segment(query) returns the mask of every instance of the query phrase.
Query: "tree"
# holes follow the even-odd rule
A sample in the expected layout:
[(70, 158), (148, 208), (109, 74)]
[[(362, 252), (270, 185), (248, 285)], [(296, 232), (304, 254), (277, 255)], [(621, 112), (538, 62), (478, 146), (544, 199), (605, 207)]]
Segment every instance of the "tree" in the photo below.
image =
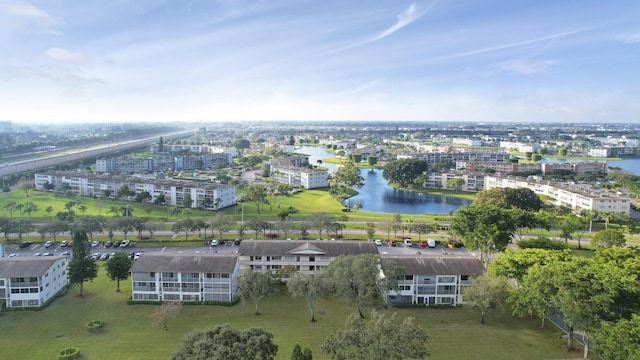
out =
[(306, 346), (304, 350), (302, 350), (301, 346), (297, 343), (296, 343), (292, 351), (291, 360), (313, 360), (311, 349), (307, 347)]
[(331, 174), (329, 178), (329, 187), (330, 185), (329, 193), (334, 199), (341, 203), (346, 199), (352, 196), (354, 191), (353, 188), (356, 187), (358, 188), (364, 186), (364, 180), (360, 174), (358, 169), (353, 161), (349, 161), (344, 163)]
[(163, 192), (161, 192), (153, 201), (153, 203), (157, 205), (161, 205), (165, 204), (166, 200), (165, 201), (165, 196)]
[(108, 260), (106, 266), (107, 273), (110, 279), (117, 281), (117, 292), (120, 292), (120, 280), (124, 280), (128, 279), (130, 270), (132, 265), (132, 260), (126, 253), (120, 252), (117, 253)]
[(217, 230), (219, 234), (220, 239), (223, 239), (223, 234), (231, 229), (231, 228), (234, 223), (234, 219), (228, 216), (223, 213), (218, 213), (209, 221), (209, 225), (212, 230)]
[(76, 230), (73, 235), (74, 246), (71, 260), (69, 262), (67, 270), (69, 279), (69, 283), (80, 285), (80, 292), (79, 296), (83, 298), (83, 286), (84, 282), (93, 280), (97, 275), (98, 269), (94, 259), (91, 258), (90, 253), (90, 244), (84, 231)]
[(465, 247), (472, 250), (480, 249), (481, 253), (481, 261), (486, 264), (490, 261), (492, 253), (504, 251), (508, 245), (515, 231), (515, 223), (512, 218), (509, 210), (493, 205), (473, 205), (461, 207), (452, 218), (450, 228), (454, 233), (462, 237)]
[(167, 331), (168, 329), (168, 321), (171, 317), (176, 316), (181, 309), (182, 305), (180, 301), (165, 301), (160, 304), (160, 306), (155, 308), (152, 314), (152, 323), (155, 325), (162, 325), (164, 330)]
[(30, 219), (19, 219), (18, 220), (14, 220), (12, 226), (12, 232), (18, 235), (19, 241), (22, 242), (22, 235), (33, 231), (34, 230), (34, 226)]
[(386, 276), (382, 279), (379, 277), (381, 266), (378, 256), (370, 254), (364, 254), (355, 256), (340, 256), (331, 262), (324, 272), (327, 281), (328, 291), (348, 301), (355, 301), (358, 313), (363, 318), (365, 306), (370, 306), (374, 304), (376, 300), (380, 298), (382, 292), (395, 287), (396, 279), (394, 275), (397, 269), (391, 269), (391, 271), (385, 271)]
[(593, 346), (597, 353), (604, 359), (640, 359), (640, 323), (640, 314), (633, 314), (630, 320), (626, 319), (622, 319), (616, 322), (602, 321), (600, 326), (593, 335)]
[(18, 185), (18, 188), (25, 193), (26, 196), (29, 197), (29, 193), (35, 189), (35, 184), (32, 182), (24, 181), (20, 181)]
[(594, 235), (591, 241), (591, 244), (597, 247), (624, 247), (626, 244), (626, 240), (624, 235), (621, 230), (610, 229), (606, 229), (598, 232)]
[(251, 270), (241, 274), (238, 278), (238, 287), (237, 291), (239, 296), (244, 300), (253, 302), (255, 306), (255, 315), (259, 315), (259, 305), (262, 300), (272, 294), (274, 288), (273, 275), (269, 272), (259, 272)]
[(387, 162), (383, 169), (383, 178), (392, 183), (398, 184), (401, 188), (415, 181), (413, 180), (427, 170), (428, 166), (426, 162), (422, 160), (413, 159), (401, 159)]
[(303, 297), (307, 302), (311, 316), (311, 322), (315, 322), (315, 311), (318, 300), (324, 296), (326, 292), (326, 284), (324, 276), (322, 273), (305, 274), (301, 273), (296, 273), (287, 280), (287, 287), (292, 297)]
[(383, 360), (423, 359), (429, 355), (426, 349), (426, 345), (428, 337), (424, 329), (418, 325), (413, 317), (407, 317), (400, 321), (396, 319), (397, 314), (395, 313), (388, 317), (378, 312), (373, 312), (370, 319), (364, 319), (355, 314), (350, 315), (347, 319), (344, 327), (329, 335), (321, 348), (322, 352), (327, 353), (333, 359), (360, 359)]
[(375, 156), (368, 156), (367, 159), (367, 164), (372, 167), (376, 165), (378, 161), (378, 158)]
[(181, 203), (182, 207), (185, 208), (191, 208), (193, 204), (194, 200), (192, 198), (190, 193), (184, 193), (182, 202)]
[(566, 215), (564, 219), (560, 219), (557, 225), (561, 232), (560, 236), (565, 239), (565, 242), (568, 242), (568, 240), (573, 238), (573, 233), (581, 229), (585, 228), (587, 224), (587, 220), (576, 215), (571, 213)]
[(256, 205), (258, 215), (261, 209), (262, 204), (265, 202), (267, 196), (266, 191), (264, 185), (260, 184), (254, 184), (245, 188), (245, 196), (246, 200), (254, 202)]
[(257, 240), (258, 236), (258, 233), (263, 230), (267, 226), (267, 222), (261, 219), (255, 218), (251, 218), (247, 220), (247, 225), (245, 226), (249, 229), (253, 230), (255, 233), (255, 237)]
[(127, 199), (131, 196), (135, 195), (135, 192), (131, 191), (127, 184), (123, 184), (117, 189), (115, 197), (118, 199)]
[(317, 212), (319, 213), (314, 213), (310, 214), (308, 220), (312, 228), (318, 229), (319, 237), (321, 240), (322, 236), (322, 231), (333, 223), (335, 219), (330, 215), (326, 213), (322, 212)]
[(543, 202), (533, 190), (526, 188), (493, 188), (479, 193), (473, 203), (473, 204), (494, 205), (505, 208), (518, 208), (529, 211), (538, 211), (543, 207)]
[(452, 179), (448, 179), (446, 183), (447, 187), (453, 188), (454, 190), (459, 191), (463, 185), (465, 185), (466, 181), (462, 178), (450, 178)]
[(182, 346), (180, 350), (172, 355), (171, 360), (224, 360), (229, 359), (252, 360), (273, 360), (277, 354), (278, 346), (273, 343), (273, 335), (270, 333), (260, 328), (251, 328), (243, 332), (226, 324), (217, 326), (213, 329), (189, 334), (184, 337)]
[(195, 230), (195, 224), (194, 220), (190, 219), (182, 219), (175, 222), (172, 227), (172, 231), (174, 231), (174, 233), (184, 232), (185, 236), (185, 240), (188, 241), (188, 235)]
[(463, 300), (466, 306), (479, 310), (481, 315), (480, 320), (481, 324), (485, 325), (485, 315), (491, 311), (499, 311), (507, 296), (508, 292), (508, 286), (503, 279), (493, 276), (488, 272), (473, 279), (471, 285), (463, 288)]

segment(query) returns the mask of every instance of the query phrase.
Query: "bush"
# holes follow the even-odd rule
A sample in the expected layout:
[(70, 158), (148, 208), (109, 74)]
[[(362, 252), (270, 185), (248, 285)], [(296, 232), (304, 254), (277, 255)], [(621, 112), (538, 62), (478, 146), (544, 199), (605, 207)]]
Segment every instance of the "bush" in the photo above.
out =
[(93, 320), (89, 322), (88, 322), (85, 327), (88, 332), (95, 333), (100, 332), (103, 330), (104, 326), (104, 322), (100, 320)]
[(554, 240), (550, 238), (542, 236), (537, 237), (539, 238), (517, 241), (515, 242), (518, 247), (522, 249), (529, 248), (535, 248), (551, 250), (563, 250), (569, 248), (568, 244), (562, 241)]
[(58, 353), (57, 359), (60, 360), (64, 360), (75, 359), (79, 357), (80, 353), (80, 349), (76, 347), (70, 347), (60, 350)]

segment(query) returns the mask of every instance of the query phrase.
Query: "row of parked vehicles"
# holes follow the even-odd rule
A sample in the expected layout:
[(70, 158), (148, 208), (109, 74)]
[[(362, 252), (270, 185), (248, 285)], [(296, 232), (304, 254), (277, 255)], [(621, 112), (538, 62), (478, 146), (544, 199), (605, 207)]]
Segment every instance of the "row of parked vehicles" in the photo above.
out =
[[(112, 257), (116, 255), (116, 251), (111, 253), (94, 253), (90, 256), (95, 260), (98, 261), (106, 261), (110, 259)], [(140, 252), (134, 253), (133, 252), (128, 254), (129, 257), (133, 260), (138, 260), (141, 256), (142, 255)]]

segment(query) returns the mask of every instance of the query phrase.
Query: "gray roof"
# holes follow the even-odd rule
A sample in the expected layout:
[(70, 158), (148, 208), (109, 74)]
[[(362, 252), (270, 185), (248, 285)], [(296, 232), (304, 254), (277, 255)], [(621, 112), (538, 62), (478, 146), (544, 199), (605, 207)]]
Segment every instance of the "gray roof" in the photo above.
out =
[(485, 269), (481, 262), (475, 257), (444, 257), (405, 255), (382, 255), (382, 262), (393, 261), (402, 268), (404, 274), (423, 275), (479, 275), (485, 272)]
[(290, 255), (297, 254), (315, 254), (325, 256), (336, 257), (342, 255), (378, 254), (377, 248), (373, 242), (369, 241), (343, 241), (305, 240), (243, 240), (240, 245), (239, 250), (240, 255), (257, 256)]
[(53, 256), (51, 257), (36, 257), (22, 258), (18, 257), (6, 258), (0, 258), (0, 278), (31, 277), (42, 277), (54, 264), (57, 261), (65, 258), (61, 256)]
[(198, 255), (176, 254), (155, 254), (151, 253), (142, 255), (139, 259), (135, 261), (130, 272), (170, 272), (193, 273), (233, 273), (237, 260), (237, 254), (222, 254), (216, 255), (208, 254)]

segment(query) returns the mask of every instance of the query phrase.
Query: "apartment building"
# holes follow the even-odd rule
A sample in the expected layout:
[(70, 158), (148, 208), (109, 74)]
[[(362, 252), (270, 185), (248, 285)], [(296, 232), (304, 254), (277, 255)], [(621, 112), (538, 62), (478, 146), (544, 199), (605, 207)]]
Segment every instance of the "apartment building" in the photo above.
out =
[(113, 199), (117, 191), (122, 185), (127, 185), (129, 189), (137, 194), (148, 192), (151, 196), (153, 201), (161, 194), (163, 194), (166, 205), (176, 206), (181, 205), (185, 195), (189, 194), (193, 201), (191, 207), (215, 210), (236, 204), (235, 186), (216, 183), (166, 179), (152, 179), (141, 177), (129, 177), (104, 174), (87, 174), (79, 172), (53, 172), (35, 173), (35, 190), (43, 191), (46, 183), (53, 185), (56, 190), (61, 189), (63, 184), (67, 184), (71, 192), (87, 196), (101, 196), (108, 192)]
[(131, 269), (132, 279), (132, 299), (140, 301), (178, 301), (193, 302), (216, 301), (231, 301), (235, 299), (237, 288), (236, 279), (239, 274), (239, 267), (238, 256), (234, 254), (215, 255), (211, 254), (188, 255), (184, 254), (157, 254), (149, 253), (142, 256), (134, 263)]
[[(457, 172), (447, 172), (443, 173), (437, 172), (427, 172), (425, 180), (423, 183), (423, 187), (428, 188), (433, 188), (454, 190), (463, 191), (480, 191), (484, 189), (484, 180), (485, 174), (480, 173), (476, 173), (456, 171)], [(464, 184), (456, 187), (452, 186), (449, 181), (457, 178), (464, 180)]]
[(434, 163), (443, 162), (470, 161), (506, 162), (510, 158), (510, 154), (498, 152), (446, 152), (442, 153), (436, 152), (430, 153), (399, 154), (396, 159), (411, 158), (425, 161), (430, 164)]
[(568, 170), (578, 175), (601, 174), (606, 174), (607, 170), (607, 163), (603, 162), (586, 162), (564, 163), (521, 163), (499, 162), (456, 161), (456, 170), (473, 172), (480, 171), (484, 169), (490, 169), (506, 174), (515, 172), (540, 171), (543, 175), (550, 174), (557, 170)]
[(377, 246), (372, 241), (354, 241), (292, 240), (243, 240), (238, 251), (241, 272), (252, 270), (261, 271), (276, 271), (288, 265), (303, 273), (309, 273), (324, 269), (333, 260), (337, 257), (343, 255), (378, 254)]
[(296, 156), (273, 160), (270, 165), (270, 178), (274, 181), (281, 182), (293, 187), (301, 187), (308, 189), (320, 188), (329, 186), (328, 179), (328, 171), (313, 169), (306, 167), (309, 163), (308, 157), (300, 156)]
[(67, 261), (66, 257), (56, 256), (50, 257), (22, 257), (0, 258), (0, 300), (4, 300), (7, 307), (36, 307), (44, 305), (47, 301), (64, 289), (67, 284)]
[(528, 188), (538, 194), (551, 197), (557, 206), (565, 206), (577, 212), (584, 210), (596, 210), (602, 212), (606, 212), (630, 214), (631, 199), (606, 192), (601, 190), (595, 189), (590, 185), (586, 184), (562, 183), (547, 181), (539, 177), (530, 177), (527, 179), (511, 177), (502, 177), (488, 174), (485, 178), (485, 189), (490, 189), (499, 187), (506, 188)]
[(393, 304), (424, 304), (428, 306), (433, 305), (448, 304), (453, 306), (463, 303), (462, 288), (470, 285), (473, 278), (484, 273), (486, 269), (477, 258), (469, 256), (426, 256), (404, 255), (382, 255), (381, 260), (384, 263), (393, 261), (401, 270), (403, 274), (398, 277), (398, 290), (387, 292), (386, 301)]

